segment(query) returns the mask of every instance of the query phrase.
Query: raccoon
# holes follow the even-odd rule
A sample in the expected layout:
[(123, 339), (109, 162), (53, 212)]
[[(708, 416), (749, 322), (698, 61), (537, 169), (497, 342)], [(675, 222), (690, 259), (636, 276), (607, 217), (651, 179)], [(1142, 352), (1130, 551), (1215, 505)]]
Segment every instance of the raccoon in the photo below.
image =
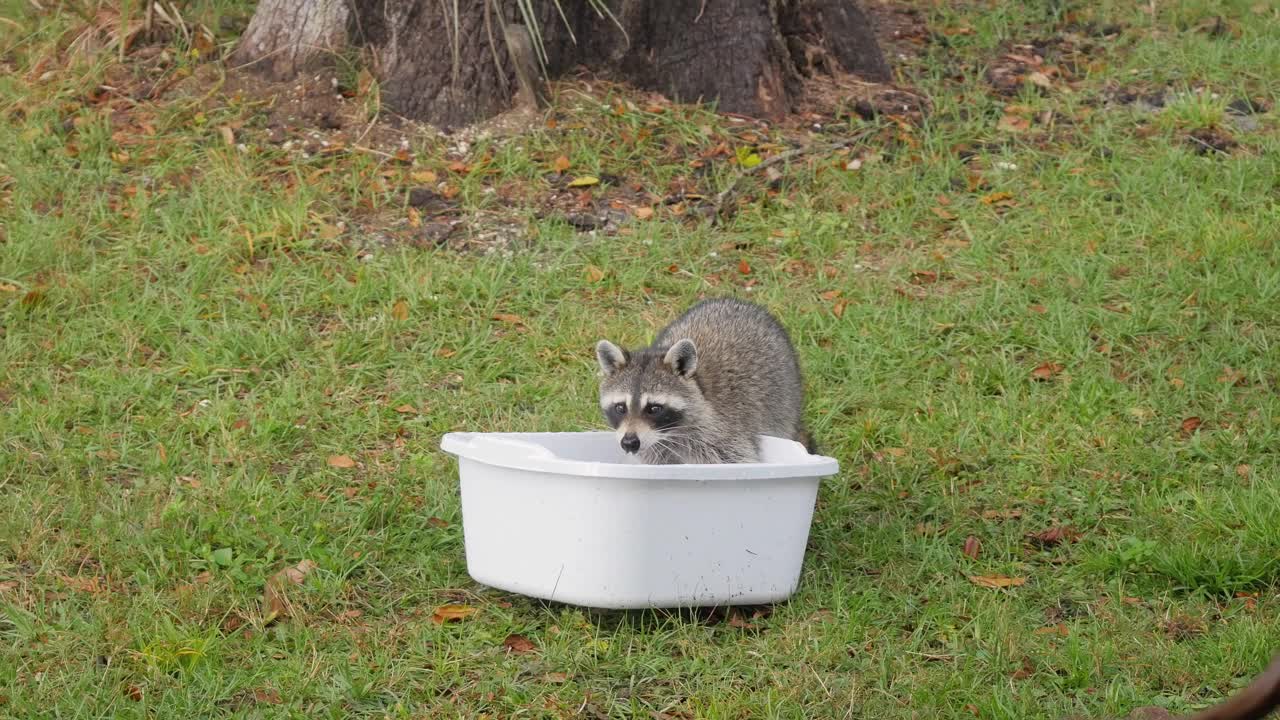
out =
[(1277, 654), (1268, 666), (1246, 687), (1219, 704), (1203, 710), (1193, 715), (1180, 718), (1177, 720), (1259, 720), (1280, 708), (1280, 654)]
[(622, 449), (647, 464), (759, 462), (758, 434), (801, 441), (812, 452), (817, 451), (801, 419), (804, 400), (801, 370), (791, 341), (783, 326), (762, 306), (735, 299), (718, 297), (695, 304), (658, 334), (650, 347), (627, 351), (604, 339), (597, 342), (596, 353), (601, 372), (599, 403), (607, 422), (615, 429)]

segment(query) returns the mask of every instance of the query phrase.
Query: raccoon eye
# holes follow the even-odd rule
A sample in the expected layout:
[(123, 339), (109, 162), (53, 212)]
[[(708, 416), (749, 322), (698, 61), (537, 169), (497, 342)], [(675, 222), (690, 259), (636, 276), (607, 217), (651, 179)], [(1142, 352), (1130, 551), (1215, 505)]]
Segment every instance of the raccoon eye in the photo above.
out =
[(663, 405), (655, 403), (650, 403), (646, 408), (646, 412), (651, 415), (656, 415), (661, 413), (664, 409)]
[(614, 405), (614, 411), (619, 414), (626, 414), (626, 404), (621, 402)]

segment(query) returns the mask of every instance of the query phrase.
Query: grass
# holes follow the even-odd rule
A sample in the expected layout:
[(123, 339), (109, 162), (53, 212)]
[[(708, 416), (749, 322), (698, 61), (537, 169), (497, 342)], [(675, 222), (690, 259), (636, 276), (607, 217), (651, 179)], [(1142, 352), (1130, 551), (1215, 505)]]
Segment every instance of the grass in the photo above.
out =
[[(629, 109), (612, 90), (562, 94), (557, 124), (508, 143), (479, 141), (455, 159), (448, 140), (419, 140), (413, 169), (371, 153), (295, 154), (257, 140), (264, 108), (251, 100), (193, 90), (138, 104), (94, 102), (88, 93), (119, 69), (111, 52), (85, 66), (40, 65), (74, 15), (9, 13), (0, 105), (0, 685), (0, 715), (16, 717), (265, 717), (1042, 718), (1119, 716), (1142, 704), (1183, 712), (1218, 701), (1258, 671), (1280, 643), (1280, 375), (1280, 134), (1274, 109), (1243, 130), (1226, 111), (1232, 99), (1280, 97), (1280, 18), (1265, 4), (1200, 0), (1171, 7), (1106, 3), (1050, 21), (1030, 4), (921, 6), (933, 28), (965, 28), (900, 68), (935, 107), (920, 127), (885, 125), (860, 169), (844, 169), (851, 156), (794, 163), (767, 198), (756, 185), (739, 213), (721, 229), (684, 221), (665, 205), (610, 238), (582, 232), (536, 209), (552, 191), (544, 176), (560, 154), (579, 172), (623, 177), (586, 193), (717, 191), (735, 170), (720, 157), (703, 177), (689, 163), (719, 144), (750, 145), (749, 129), (697, 108)], [(578, 430), (598, 427), (591, 346), (600, 337), (639, 344), (687, 304), (710, 292), (751, 296), (776, 310), (792, 331), (810, 384), (810, 424), (842, 469), (821, 491), (799, 593), (767, 615), (732, 623), (700, 613), (600, 613), (537, 602), (478, 587), (466, 576), (454, 465), (437, 447), (447, 430)], [(405, 190), (424, 169), (438, 173), (470, 217), (505, 216), (517, 241), (487, 253), (365, 243), (372, 231), (408, 232)], [(1013, 44), (1050, 36), (1081, 18), (1121, 30), (1097, 40), (1072, 87), (995, 97), (982, 75)], [(289, 591), (289, 616), (268, 623), (262, 593), (269, 577), (306, 559), (317, 567)], [(1152, 89), (1172, 90), (1160, 111), (1104, 101), (1118, 88)], [(1227, 154), (1204, 150), (1187, 136), (1213, 126), (1239, 141)], [(209, 69), (175, 40), (169, 74)], [(451, 602), (479, 610), (462, 622), (436, 625), (433, 610)], [(1069, 525), (1079, 539), (1044, 547), (1027, 536)], [(1025, 578), (1008, 591), (977, 587), (968, 576)], [(197, 4), (206, 26), (244, 9)], [(996, 129), (1005, 113), (1034, 119), (1022, 133)], [(1215, 36), (1198, 25), (1217, 14), (1239, 35)], [(513, 633), (530, 639), (537, 652), (509, 653), (503, 643)], [(223, 142), (222, 126), (253, 147), (243, 152)], [(981, 544), (976, 560), (961, 552), (971, 535)], [(829, 123), (836, 137), (863, 121)]]

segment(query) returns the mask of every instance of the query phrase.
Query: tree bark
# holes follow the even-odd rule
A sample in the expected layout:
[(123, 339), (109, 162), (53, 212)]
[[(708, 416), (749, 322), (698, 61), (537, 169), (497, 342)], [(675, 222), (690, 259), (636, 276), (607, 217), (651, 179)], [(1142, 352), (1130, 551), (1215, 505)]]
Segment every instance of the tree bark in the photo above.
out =
[(322, 62), (326, 55), (341, 49), (346, 44), (349, 13), (345, 0), (261, 0), (231, 60), (233, 64), (253, 68), (260, 73), (274, 79), (288, 79)]
[[(534, 20), (543, 39), (549, 75), (556, 77), (580, 65), (617, 76), (640, 88), (657, 91), (682, 102), (715, 102), (719, 110), (775, 119), (792, 109), (802, 92), (804, 78), (815, 73), (850, 72), (878, 82), (891, 77), (868, 20), (854, 0), (610, 0), (616, 20), (599, 16), (586, 0), (560, 0), (563, 19), (551, 0), (540, 0)], [(525, 20), (512, 0), (358, 0), (262, 0), (236, 54), (238, 62), (256, 62), (275, 77), (288, 76), (315, 58), (306, 51), (316, 46), (333, 45), (333, 21), (345, 12), (345, 36), (371, 52), (386, 104), (400, 114), (450, 128), (486, 118), (509, 108), (517, 88), (529, 86), (524, 72), (518, 84), (515, 67), (530, 65), (528, 56), (504, 39), (522, 34), (506, 24)]]

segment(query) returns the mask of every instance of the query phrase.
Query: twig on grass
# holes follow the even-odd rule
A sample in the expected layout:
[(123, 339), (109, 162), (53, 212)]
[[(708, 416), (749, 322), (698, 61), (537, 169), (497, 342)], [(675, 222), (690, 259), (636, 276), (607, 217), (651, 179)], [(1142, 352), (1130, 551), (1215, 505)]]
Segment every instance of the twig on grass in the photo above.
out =
[(871, 135), (874, 130), (869, 128), (851, 137), (831, 143), (816, 143), (789, 150), (770, 157), (755, 165), (740, 172), (715, 198), (712, 204), (711, 217), (713, 224), (720, 219), (728, 202), (734, 199), (738, 186), (747, 176), (760, 172), (769, 167), (809, 154), (827, 154), (853, 146)]

